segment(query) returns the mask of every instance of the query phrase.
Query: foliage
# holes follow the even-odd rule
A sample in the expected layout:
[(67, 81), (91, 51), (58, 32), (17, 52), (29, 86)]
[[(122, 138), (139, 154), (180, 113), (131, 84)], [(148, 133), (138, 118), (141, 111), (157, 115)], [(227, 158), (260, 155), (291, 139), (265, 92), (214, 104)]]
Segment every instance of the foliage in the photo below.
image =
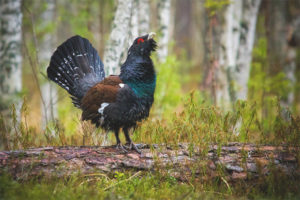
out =
[(267, 179), (261, 178), (254, 183), (248, 185), (243, 182), (237, 181), (231, 184), (230, 191), (223, 180), (218, 178), (210, 181), (192, 179), (188, 182), (183, 182), (176, 179), (166, 171), (157, 173), (145, 172), (125, 172), (117, 171), (109, 175), (99, 173), (86, 175), (75, 174), (69, 177), (59, 178), (47, 178), (23, 180), (18, 181), (4, 174), (0, 174), (0, 194), (2, 199), (96, 199), (239, 199), (243, 197), (254, 199), (295, 199), (299, 198), (299, 180), (293, 179), (287, 177), (275, 170)]
[(171, 55), (166, 58), (166, 61), (162, 63), (158, 63), (157, 59), (155, 59), (155, 66), (157, 66), (157, 87), (155, 93), (155, 104), (154, 102), (155, 109), (154, 113), (158, 116), (162, 115), (166, 117), (173, 113), (174, 109), (180, 104), (182, 94), (183, 94), (181, 86), (181, 77), (179, 73), (179, 67), (183, 64), (173, 55)]
[(213, 16), (221, 10), (227, 5), (230, 4), (230, 0), (205, 0), (205, 8), (209, 10), (209, 15), (212, 16)]

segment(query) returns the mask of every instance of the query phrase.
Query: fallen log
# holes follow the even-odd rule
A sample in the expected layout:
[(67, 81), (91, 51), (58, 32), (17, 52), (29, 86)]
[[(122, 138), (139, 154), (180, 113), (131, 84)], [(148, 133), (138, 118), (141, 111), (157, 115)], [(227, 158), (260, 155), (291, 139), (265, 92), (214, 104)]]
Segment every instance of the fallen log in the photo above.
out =
[(180, 144), (173, 147), (162, 145), (151, 145), (139, 144), (138, 146), (142, 152), (141, 154), (131, 151), (125, 154), (115, 149), (114, 146), (101, 147), (97, 146), (78, 146), (56, 147), (46, 147), (21, 150), (5, 151), (0, 151), (0, 173), (8, 173), (17, 179), (25, 179), (38, 176), (57, 177), (68, 176), (74, 173), (88, 174), (97, 173), (111, 173), (115, 171), (125, 170), (148, 171), (156, 171), (165, 170), (173, 176), (181, 180), (184, 180), (192, 176), (208, 179), (213, 177), (220, 176), (224, 177), (228, 180), (234, 180), (239, 179), (246, 180), (269, 175), (275, 168), (277, 173), (279, 171), (288, 176), (295, 177), (299, 177), (300, 173), (299, 164), (299, 147), (259, 145), (236, 143), (229, 143), (223, 146), (215, 145), (211, 145), (206, 153), (201, 153), (195, 148), (191, 149), (189, 144)]

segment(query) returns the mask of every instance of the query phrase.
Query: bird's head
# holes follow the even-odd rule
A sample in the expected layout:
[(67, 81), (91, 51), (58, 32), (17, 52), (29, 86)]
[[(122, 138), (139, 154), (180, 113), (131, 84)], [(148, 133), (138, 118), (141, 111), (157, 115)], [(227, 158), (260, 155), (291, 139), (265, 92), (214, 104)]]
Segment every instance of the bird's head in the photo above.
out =
[(156, 44), (155, 40), (153, 39), (156, 33), (152, 32), (148, 34), (143, 36), (139, 37), (136, 38), (133, 43), (129, 49), (128, 53), (130, 54), (132, 53), (140, 55), (150, 56), (151, 52), (156, 50), (157, 45)]

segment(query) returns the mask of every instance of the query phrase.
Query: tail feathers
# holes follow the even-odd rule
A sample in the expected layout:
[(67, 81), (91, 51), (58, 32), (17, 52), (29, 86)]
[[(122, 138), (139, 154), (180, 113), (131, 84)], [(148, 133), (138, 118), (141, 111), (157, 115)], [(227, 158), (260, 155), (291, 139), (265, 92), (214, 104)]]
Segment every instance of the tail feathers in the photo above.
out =
[(67, 90), (71, 96), (73, 102), (75, 106), (80, 107), (80, 102), (82, 98), (89, 89), (94, 85), (104, 79), (105, 75), (104, 68), (103, 64), (97, 52), (93, 47), (88, 40), (79, 36), (73, 36), (58, 47), (54, 53), (51, 58), (50, 64), (47, 70), (48, 77), (59, 85), (63, 88)]

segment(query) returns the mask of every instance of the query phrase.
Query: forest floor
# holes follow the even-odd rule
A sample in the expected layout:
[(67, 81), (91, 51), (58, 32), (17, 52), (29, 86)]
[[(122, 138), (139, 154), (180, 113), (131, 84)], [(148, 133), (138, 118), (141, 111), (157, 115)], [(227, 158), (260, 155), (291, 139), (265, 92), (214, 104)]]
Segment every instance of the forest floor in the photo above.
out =
[[(224, 168), (216, 166), (217, 175), (212, 178), (204, 178), (208, 173), (207, 168), (200, 165), (192, 170), (189, 176), (184, 178), (174, 172), (172, 165), (168, 167), (159, 167), (154, 170), (126, 170), (118, 169), (104, 174), (102, 170), (91, 173), (85, 173), (63, 174), (59, 177), (38, 175), (25, 178), (16, 173), (9, 173), (17, 164), (11, 166), (0, 173), (0, 199), (300, 199), (300, 177), (295, 175), (286, 175), (272, 165), (277, 162), (270, 157), (270, 161), (266, 165), (269, 170), (264, 176), (257, 176), (251, 181), (249, 176), (242, 173), (244, 178), (231, 180), (228, 176), (227, 170), (232, 168), (228, 166)], [(154, 144), (164, 144), (171, 147), (178, 147), (183, 143), (188, 144), (184, 157), (192, 157), (194, 153), (200, 157), (200, 161), (211, 153), (211, 144), (217, 144), (214, 153), (219, 157), (235, 154), (230, 151), (222, 154), (222, 147), (237, 143), (244, 144), (251, 144), (255, 147), (262, 145), (278, 147), (284, 146), (288, 149), (299, 148), (300, 144), (300, 117), (289, 114), (287, 119), (282, 117), (280, 108), (275, 103), (273, 110), (275, 115), (263, 120), (254, 104), (243, 102), (238, 102), (234, 112), (225, 113), (216, 107), (207, 105), (192, 92), (177, 113), (173, 114), (174, 110), (164, 111), (161, 118), (154, 118), (159, 110), (155, 108), (148, 120), (142, 122), (133, 133), (132, 138), (136, 143), (144, 143), (150, 146)], [(43, 148), (48, 147), (55, 149), (68, 146), (76, 149), (82, 146), (103, 146), (103, 133), (87, 122), (80, 122), (80, 113), (74, 110), (70, 102), (67, 107), (65, 104), (60, 112), (60, 120), (48, 125), (45, 130), (39, 130), (29, 125), (30, 120), (27, 116), (28, 110), (25, 103), (22, 108), (22, 121), (17, 121), (14, 116), (13, 125), (7, 125), (4, 118), (0, 118), (0, 138), (6, 151), (11, 153), (0, 154), (2, 157), (14, 155), (26, 160), (28, 155), (22, 151), (30, 148)], [(299, 170), (300, 151), (295, 151), (292, 157), (286, 154), (280, 158), (279, 163), (293, 163), (295, 172)], [(19, 174), (23, 171), (34, 169), (35, 165), (22, 165), (18, 170)], [(242, 161), (247, 161), (248, 152), (240, 151)], [(110, 134), (107, 140), (109, 144), (114, 144), (113, 134)], [(42, 160), (42, 154), (33, 154), (31, 154)], [(192, 176), (201, 170), (202, 176)], [(63, 169), (58, 167), (55, 172), (63, 172)], [(166, 106), (162, 106), (157, 103), (157, 108)], [(257, 165), (257, 170), (262, 169)], [(47, 161), (43, 164), (47, 167)]]
[(114, 146), (108, 147), (87, 146), (69, 147), (54, 147), (34, 148), (23, 150), (4, 151), (0, 152), (0, 191), (1, 199), (299, 199), (300, 195), (299, 147), (260, 145), (255, 145), (239, 143), (229, 143), (223, 146), (214, 145), (210, 146), (207, 154), (201, 154), (196, 147), (191, 153), (189, 144), (180, 144), (172, 147), (161, 145), (139, 145), (142, 151), (141, 156), (135, 152), (124, 153), (116, 150)]

